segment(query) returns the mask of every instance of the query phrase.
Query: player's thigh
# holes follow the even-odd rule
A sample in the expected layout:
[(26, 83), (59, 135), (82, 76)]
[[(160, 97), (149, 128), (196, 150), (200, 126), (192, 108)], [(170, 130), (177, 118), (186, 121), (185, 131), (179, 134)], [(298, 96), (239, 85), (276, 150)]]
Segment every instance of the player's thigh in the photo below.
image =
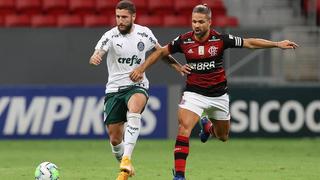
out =
[(230, 116), (229, 111), (222, 110), (219, 108), (213, 107), (215, 108), (212, 108), (205, 110), (205, 112), (211, 121), (212, 121), (215, 135), (218, 138), (223, 141), (225, 141), (228, 139), (230, 128)]
[(210, 119), (219, 120), (230, 120), (229, 101), (229, 96), (226, 94), (223, 95), (218, 97), (208, 97), (207, 100), (209, 104), (209, 106), (204, 110), (207, 115)]
[(208, 117), (213, 121), (213, 125), (215, 134), (219, 139), (223, 140), (227, 140), (228, 138), (229, 133), (230, 129), (230, 121), (229, 102), (229, 98), (228, 94), (224, 94), (224, 95), (217, 97), (212, 97), (208, 98), (208, 100), (210, 104), (209, 108), (208, 108), (204, 110)]
[(230, 128), (230, 120), (213, 120), (213, 126), (215, 134), (218, 137), (227, 139), (229, 134)]
[(179, 135), (190, 136), (192, 130), (197, 123), (200, 117), (199, 115), (194, 112), (191, 111), (187, 109), (179, 107), (181, 108), (178, 109), (178, 113), (179, 129)]
[(200, 117), (199, 115), (187, 109), (183, 108), (180, 107), (178, 110), (178, 118), (179, 124), (184, 125), (184, 126), (193, 128), (194, 126), (198, 121)]
[(144, 109), (148, 99), (148, 94), (146, 90), (141, 88), (134, 88), (127, 93), (126, 97), (127, 105), (129, 112), (138, 113), (142, 113)]
[(205, 108), (209, 106), (209, 105), (206, 101), (206, 97), (203, 96), (193, 92), (189, 92), (187, 91), (183, 93), (182, 99), (180, 103), (179, 104), (179, 108), (185, 109), (190, 111), (196, 114), (200, 117), (202, 114)]

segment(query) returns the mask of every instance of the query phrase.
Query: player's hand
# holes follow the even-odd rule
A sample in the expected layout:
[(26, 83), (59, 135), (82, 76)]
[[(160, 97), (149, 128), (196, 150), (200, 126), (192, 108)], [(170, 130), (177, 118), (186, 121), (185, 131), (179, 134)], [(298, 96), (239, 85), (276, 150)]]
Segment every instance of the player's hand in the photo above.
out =
[(143, 70), (142, 72), (141, 67), (138, 67), (136, 68), (131, 72), (129, 76), (132, 81), (134, 82), (138, 82), (142, 80), (143, 78)]
[(183, 76), (187, 74), (190, 74), (192, 69), (188, 64), (186, 64), (184, 65), (179, 67), (177, 71), (180, 72), (181, 75)]
[(282, 49), (295, 49), (300, 46), (294, 42), (287, 40), (282, 40), (284, 41), (277, 42), (277, 47), (281, 48)]
[(101, 64), (102, 60), (102, 57), (97, 54), (93, 54), (90, 59), (89, 64), (97, 66), (97, 65)]

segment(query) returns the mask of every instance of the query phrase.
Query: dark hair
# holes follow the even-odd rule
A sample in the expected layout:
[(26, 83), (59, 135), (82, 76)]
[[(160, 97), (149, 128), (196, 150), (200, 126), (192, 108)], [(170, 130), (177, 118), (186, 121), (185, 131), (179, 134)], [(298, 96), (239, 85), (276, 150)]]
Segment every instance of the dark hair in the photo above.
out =
[(199, 13), (207, 15), (209, 19), (211, 19), (212, 13), (211, 14), (211, 10), (208, 6), (207, 8), (207, 4), (200, 4), (202, 5), (198, 5), (194, 7), (192, 13)]
[(116, 9), (121, 9), (119, 10), (123, 9), (127, 10), (132, 14), (136, 13), (136, 8), (133, 2), (129, 0), (122, 0), (116, 5)]

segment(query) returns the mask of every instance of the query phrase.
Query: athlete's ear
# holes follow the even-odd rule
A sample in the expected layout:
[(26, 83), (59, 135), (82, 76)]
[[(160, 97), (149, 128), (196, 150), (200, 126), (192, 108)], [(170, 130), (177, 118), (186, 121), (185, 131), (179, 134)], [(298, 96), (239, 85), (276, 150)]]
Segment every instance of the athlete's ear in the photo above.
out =
[(208, 21), (209, 25), (210, 28), (212, 24), (212, 22), (211, 17)]
[(136, 18), (136, 13), (133, 13), (132, 16), (132, 21), (134, 22)]

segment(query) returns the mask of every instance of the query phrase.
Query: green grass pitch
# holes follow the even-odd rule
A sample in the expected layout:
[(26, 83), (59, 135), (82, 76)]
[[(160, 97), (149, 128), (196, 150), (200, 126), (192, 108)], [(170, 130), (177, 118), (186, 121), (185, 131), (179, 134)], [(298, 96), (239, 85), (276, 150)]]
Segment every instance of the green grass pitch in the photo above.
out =
[[(191, 147), (188, 159), (186, 179), (191, 180), (318, 180), (320, 176), (320, 139), (231, 139), (227, 142), (223, 143), (213, 139), (204, 144), (195, 139), (190, 141)], [(59, 166), (61, 180), (115, 180), (118, 172), (118, 164), (111, 152), (108, 141), (104, 140), (5, 140), (0, 142), (0, 179), (7, 180), (25, 180), (34, 179), (34, 171), (37, 165), (44, 161), (51, 161)], [(139, 140), (133, 155), (133, 164), (136, 170), (136, 176), (131, 180), (171, 180), (172, 176), (174, 140)]]

